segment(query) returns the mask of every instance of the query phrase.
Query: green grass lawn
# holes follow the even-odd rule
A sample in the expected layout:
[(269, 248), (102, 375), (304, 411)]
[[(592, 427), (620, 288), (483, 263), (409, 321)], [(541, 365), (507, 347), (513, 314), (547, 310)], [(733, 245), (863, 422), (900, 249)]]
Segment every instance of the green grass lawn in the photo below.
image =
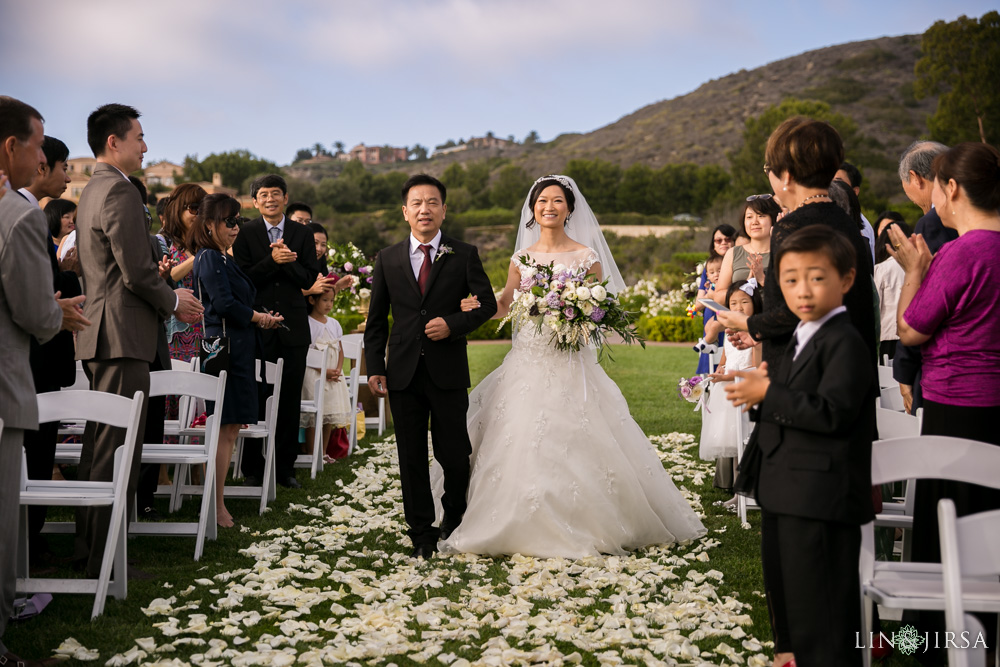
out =
[[(214, 574), (254, 567), (254, 560), (239, 550), (251, 548), (263, 536), (285, 535), (292, 526), (315, 524), (301, 509), (330, 503), (321, 499), (329, 493), (335, 499), (341, 487), (355, 481), (359, 468), (372, 468), (371, 447), (362, 442), (362, 454), (328, 467), (315, 481), (304, 470), (298, 472), (302, 490), (279, 489), (278, 499), (262, 517), (257, 515), (253, 501), (226, 501), (240, 528), (220, 531), (219, 540), (207, 543), (201, 563), (192, 562), (193, 538), (137, 537), (128, 541), (129, 558), (136, 567), (154, 575), (154, 579), (130, 581), (127, 600), (109, 599), (104, 614), (93, 622), (88, 621), (93, 598), (81, 595), (58, 595), (37, 619), (10, 624), (3, 642), (24, 657), (47, 657), (64, 640), (71, 636), (88, 648), (100, 650), (100, 664), (132, 647), (136, 638), (159, 635), (151, 623), (167, 620), (162, 617), (149, 618), (141, 610), (153, 600), (176, 595), (199, 579), (211, 578)], [(694, 372), (697, 357), (687, 348), (670, 347), (628, 348), (619, 346), (614, 349), (614, 362), (604, 361), (605, 368), (622, 389), (635, 419), (648, 435), (682, 432), (699, 436), (701, 415), (677, 397), (674, 387), (681, 376)], [(718, 585), (719, 594), (731, 596), (753, 607), (747, 612), (753, 622), (743, 630), (762, 642), (770, 639), (759, 557), (759, 518), (751, 513), (749, 530), (741, 527), (736, 516), (713, 504), (730, 496), (711, 487), (711, 475), (706, 475), (699, 487), (690, 489), (701, 496), (709, 535), (722, 543), (710, 550), (711, 561), (703, 567), (721, 571), (725, 578)], [(394, 565), (367, 555), (368, 550), (383, 550), (389, 554), (409, 553), (408, 541), (395, 535), (372, 531), (350, 547), (350, 569), (374, 571), (374, 577), (392, 577)], [(473, 384), (499, 365), (510, 344), (487, 344), (468, 346)], [(498, 590), (508, 586), (500, 560), (484, 568), (486, 577), (493, 576)], [(54, 536), (50, 542), (57, 553), (69, 554), (72, 545), (70, 536)], [(202, 597), (200, 612), (211, 614), (210, 606), (218, 596), (196, 594), (191, 597)], [(328, 555), (329, 563), (341, 569), (347, 561), (343, 552)], [(418, 664), (402, 655), (375, 664)], [(240, 609), (267, 611), (256, 599), (247, 601)], [(190, 499), (180, 513), (189, 520), (197, 510)], [(316, 609), (309, 618), (320, 623), (329, 605)], [(459, 590), (449, 584), (434, 594), (454, 596)], [(583, 654), (583, 664), (600, 664), (593, 655)], [(599, 602), (592, 613), (600, 613), (605, 607)], [(193, 650), (176, 656), (187, 660)], [(402, 508), (384, 507), (389, 514)], [(715, 644), (698, 644), (705, 651)], [(174, 655), (164, 654), (155, 659), (170, 659)], [(166, 514), (166, 500), (159, 509)], [(487, 627), (484, 638), (492, 635)]]

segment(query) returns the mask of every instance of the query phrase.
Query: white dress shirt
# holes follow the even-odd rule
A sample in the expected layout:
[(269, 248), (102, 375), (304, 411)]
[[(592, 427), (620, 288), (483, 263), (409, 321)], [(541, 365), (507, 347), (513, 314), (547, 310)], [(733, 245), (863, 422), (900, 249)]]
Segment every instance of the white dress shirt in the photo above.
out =
[(21, 194), (35, 207), (39, 207), (39, 200), (26, 188), (21, 188), (17, 191)]
[[(423, 244), (411, 233), (409, 238), (410, 242), (410, 251), (409, 253), (411, 266), (415, 277), (419, 280), (419, 273), (424, 260), (424, 254), (418, 247)], [(442, 233), (439, 229), (437, 233), (428, 244), (432, 246), (430, 254), (430, 258), (432, 262), (436, 256), (442, 237)]]
[(809, 340), (813, 337), (828, 320), (837, 315), (847, 311), (846, 306), (842, 305), (834, 309), (818, 320), (807, 322), (800, 321), (794, 332), (796, 344), (793, 360), (796, 359)]

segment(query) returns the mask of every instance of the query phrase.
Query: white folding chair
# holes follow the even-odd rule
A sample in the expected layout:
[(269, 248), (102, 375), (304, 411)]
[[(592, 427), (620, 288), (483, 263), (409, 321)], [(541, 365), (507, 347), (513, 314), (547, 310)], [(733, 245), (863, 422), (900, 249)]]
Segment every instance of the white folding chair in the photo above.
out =
[[(376, 402), (377, 408), (377, 416), (369, 417), (366, 414), (365, 421), (366, 428), (370, 426), (377, 427), (379, 437), (383, 434), (386, 426), (385, 397), (378, 397)], [(360, 345), (359, 355), (364, 356), (364, 338), (363, 334), (349, 334), (342, 337), (356, 342)], [(359, 374), (358, 380), (359, 386), (359, 397), (360, 395), (360, 388), (366, 385), (368, 381), (367, 374)]]
[[(1000, 448), (990, 444), (957, 438), (938, 436), (920, 436), (877, 441), (872, 446), (872, 485), (878, 485), (909, 479), (938, 479), (975, 484), (992, 488), (1000, 488), (1000, 477), (995, 472), (1000, 469)], [(941, 565), (935, 563), (876, 561), (874, 545), (874, 521), (861, 527), (861, 550), (859, 565), (864, 628), (872, 628), (872, 602), (891, 609), (944, 610), (944, 597)], [(980, 612), (1000, 612), (1000, 599), (994, 602), (978, 600), (975, 607), (970, 603), (968, 610)], [(864, 665), (871, 665), (870, 648), (864, 650)]]
[[(214, 414), (207, 419), (205, 427), (194, 434), (187, 430), (181, 433), (189, 437), (189, 444), (143, 443), (141, 463), (174, 465), (176, 470), (171, 499), (171, 511), (178, 509), (184, 496), (201, 493), (201, 503), (197, 522), (138, 522), (133, 515), (129, 528), (129, 534), (191, 536), (196, 538), (194, 560), (198, 562), (203, 552), (205, 539), (217, 539), (217, 513), (215, 489), (216, 461), (220, 426), (219, 417), (222, 412), (227, 374), (224, 370), (218, 377), (188, 370), (178, 371), (155, 371), (150, 374), (150, 396), (172, 395), (215, 402)], [(205, 465), (204, 485), (190, 484), (190, 469), (191, 465)]]
[(877, 369), (879, 385), (880, 388), (889, 388), (898, 387), (898, 382), (893, 378), (891, 366), (878, 365)]
[[(69, 419), (80, 419), (126, 429), (124, 439), (114, 453), (114, 471), (112, 481), (44, 481), (27, 479), (26, 461), (22, 458), (20, 503), (22, 507), (17, 589), (20, 593), (58, 592), (93, 594), (95, 599), (92, 611), (92, 619), (103, 613), (106, 597), (110, 593), (117, 599), (124, 599), (127, 593), (126, 512), (128, 496), (127, 488), (131, 464), (139, 435), (139, 423), (145, 398), (142, 392), (135, 392), (132, 399), (109, 393), (89, 391), (50, 392), (38, 395), (39, 419), (41, 423)], [(111, 506), (111, 516), (101, 569), (97, 579), (61, 579), (31, 578), (28, 571), (28, 507), (33, 505), (85, 507)], [(115, 578), (110, 580), (113, 567)]]
[[(900, 547), (901, 560), (906, 562), (911, 560), (913, 511), (915, 502), (915, 480), (910, 479), (903, 482), (903, 495), (901, 500), (883, 501), (883, 509), (875, 517), (875, 527), (902, 529), (903, 535)], [(920, 435), (923, 410), (918, 408), (916, 416), (880, 407), (876, 402), (876, 416), (879, 435), (882, 440), (904, 437), (916, 437)]]
[(300, 412), (313, 415), (315, 427), (311, 454), (301, 454), (296, 457), (294, 468), (311, 468), (311, 478), (315, 479), (319, 471), (323, 470), (323, 456), (326, 444), (323, 440), (323, 421), (325, 414), (324, 405), (327, 365), (327, 350), (310, 347), (307, 354), (306, 366), (320, 372), (313, 386), (313, 400), (302, 399), (300, 403)]
[(880, 387), (879, 405), (883, 408), (900, 412), (904, 412), (905, 408), (902, 396), (898, 384), (890, 387)]
[(265, 464), (262, 486), (237, 486), (225, 485), (224, 490), (225, 497), (242, 498), (259, 498), (259, 513), (263, 514), (269, 501), (276, 499), (275, 440), (275, 431), (279, 401), (282, 388), (281, 382), (284, 360), (280, 357), (276, 363), (256, 361), (255, 368), (255, 377), (260, 378), (260, 364), (264, 362), (264, 377), (266, 382), (273, 387), (272, 395), (266, 399), (265, 420), (241, 429), (238, 434), (235, 451), (233, 478), (241, 477), (240, 469), (244, 439), (263, 439), (262, 448)]
[[(82, 360), (76, 360), (75, 381), (71, 386), (63, 388), (62, 391), (85, 391), (90, 389), (90, 382), (84, 370)], [(65, 423), (61, 424), (57, 432), (59, 436), (82, 436), (86, 423), (78, 420), (66, 420)], [(71, 463), (75, 464), (79, 460), (78, 456)], [(62, 463), (66, 462), (57, 459), (55, 463)]]
[(360, 378), (360, 367), (363, 351), (363, 336), (359, 334), (350, 334), (342, 337), (340, 342), (343, 350), (345, 360), (350, 360), (351, 364), (350, 374), (347, 378), (350, 403), (352, 407), (352, 413), (349, 430), (349, 446), (348, 455), (352, 454), (357, 442), (357, 426), (356, 411), (359, 400)]
[[(939, 534), (941, 553), (946, 631), (955, 633), (957, 648), (948, 647), (948, 662), (951, 667), (977, 664), (971, 661), (968, 646), (963, 646), (962, 634), (966, 629), (965, 610), (978, 611), (992, 601), (990, 612), (1000, 608), (1000, 582), (997, 578), (1000, 573), (1000, 509), (957, 518), (954, 502), (945, 497), (938, 502)], [(976, 635), (966, 636), (972, 644), (978, 644)], [(979, 664), (985, 664), (985, 640), (982, 647), (982, 660)]]

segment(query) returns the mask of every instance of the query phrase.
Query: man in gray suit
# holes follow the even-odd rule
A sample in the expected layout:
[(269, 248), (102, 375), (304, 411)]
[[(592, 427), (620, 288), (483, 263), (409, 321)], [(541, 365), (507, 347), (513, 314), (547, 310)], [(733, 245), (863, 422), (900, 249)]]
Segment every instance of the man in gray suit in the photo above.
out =
[(44, 135), (41, 114), (27, 104), (6, 96), (0, 96), (0, 169), (10, 180), (0, 184), (0, 341), (0, 418), (4, 423), (0, 446), (0, 545), (0, 646), (0, 664), (46, 664), (41, 661), (23, 660), (9, 651), (2, 641), (7, 622), (11, 615), (15, 591), (19, 504), (19, 485), (24, 431), (38, 429), (37, 401), (29, 363), (29, 341), (32, 336), (42, 342), (51, 339), (60, 329), (79, 330), (89, 324), (78, 308), (84, 296), (71, 299), (54, 299), (52, 273), (47, 252), (48, 228), (44, 214), (15, 190), (30, 184), (40, 163), (45, 159), (41, 148)]
[[(155, 358), (159, 318), (174, 314), (182, 321), (192, 323), (199, 319), (203, 308), (190, 289), (172, 290), (159, 274), (157, 265), (151, 256), (143, 201), (126, 175), (141, 168), (146, 146), (137, 110), (124, 104), (109, 104), (96, 109), (88, 119), (88, 142), (98, 162), (80, 198), (77, 221), (77, 246), (86, 297), (84, 314), (94, 325), (77, 338), (77, 359), (82, 359), (93, 390), (109, 392), (131, 398), (137, 390), (148, 396), (150, 383), (150, 364)], [(81, 480), (110, 481), (113, 475), (114, 453), (123, 440), (123, 430), (89, 423), (84, 434), (78, 476)], [(84, 508), (77, 511), (76, 556), (91, 577), (99, 575), (110, 518), (110, 508)], [(134, 502), (142, 446), (135, 449), (128, 486), (129, 504)], [(144, 432), (146, 413), (144, 407), (138, 433)]]

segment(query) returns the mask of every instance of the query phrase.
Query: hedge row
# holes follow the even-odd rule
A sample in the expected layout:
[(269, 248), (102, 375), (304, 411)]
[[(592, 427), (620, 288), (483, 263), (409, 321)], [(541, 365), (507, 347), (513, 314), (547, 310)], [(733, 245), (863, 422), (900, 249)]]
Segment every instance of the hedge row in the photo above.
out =
[[(649, 341), (694, 342), (703, 335), (701, 318), (693, 319), (686, 317), (670, 316), (647, 317), (643, 315), (637, 323), (637, 328), (641, 336)], [(470, 340), (509, 340), (511, 336), (511, 326), (509, 322), (498, 332), (496, 320), (490, 320), (466, 336)], [(356, 313), (348, 315), (339, 315), (335, 318), (339, 321), (345, 333), (353, 332), (364, 318)]]

